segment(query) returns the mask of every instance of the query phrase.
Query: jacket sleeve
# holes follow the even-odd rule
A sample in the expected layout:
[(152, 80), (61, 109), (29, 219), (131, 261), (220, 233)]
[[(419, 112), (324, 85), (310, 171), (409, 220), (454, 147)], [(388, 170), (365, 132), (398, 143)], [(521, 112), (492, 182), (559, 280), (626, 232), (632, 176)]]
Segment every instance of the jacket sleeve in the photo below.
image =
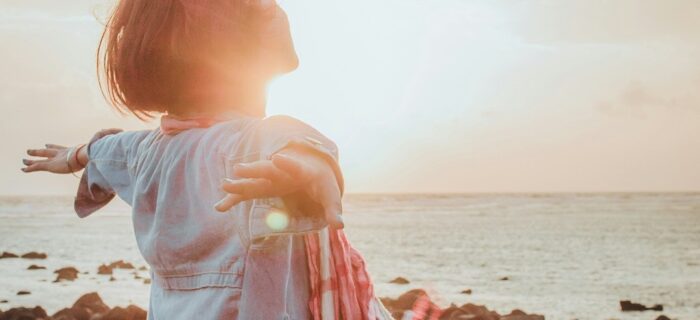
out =
[(134, 131), (102, 136), (96, 136), (86, 146), (89, 160), (81, 178), (74, 204), (75, 210), (79, 217), (83, 218), (88, 216), (106, 205), (117, 195), (130, 204), (133, 192), (132, 183), (132, 174), (130, 170), (133, 166), (139, 145), (146, 135), (147, 131)]

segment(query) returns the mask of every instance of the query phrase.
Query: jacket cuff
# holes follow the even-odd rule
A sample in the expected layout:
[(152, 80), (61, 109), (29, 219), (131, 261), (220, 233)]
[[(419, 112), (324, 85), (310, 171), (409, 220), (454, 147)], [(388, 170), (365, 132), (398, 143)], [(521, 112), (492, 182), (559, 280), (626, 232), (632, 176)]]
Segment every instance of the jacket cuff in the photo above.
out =
[[(90, 182), (95, 179), (90, 177), (100, 173), (93, 160), (89, 159), (87, 164), (82, 174), (74, 201), (74, 209), (76, 213), (80, 218), (84, 218), (88, 216), (107, 205), (115, 196), (117, 194), (112, 190), (103, 188), (96, 184)], [(94, 136), (86, 146), (88, 154), (89, 155), (93, 143), (103, 137), (101, 136)]]

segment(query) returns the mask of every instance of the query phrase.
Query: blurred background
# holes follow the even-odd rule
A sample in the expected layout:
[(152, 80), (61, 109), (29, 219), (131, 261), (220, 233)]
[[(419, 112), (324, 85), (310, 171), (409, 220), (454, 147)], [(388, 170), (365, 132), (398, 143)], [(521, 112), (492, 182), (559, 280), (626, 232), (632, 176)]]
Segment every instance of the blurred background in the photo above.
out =
[[(288, 12), (301, 63), (298, 71), (277, 80), (270, 89), (269, 114), (288, 114), (308, 122), (339, 143), (349, 192), (494, 192), (687, 191), (700, 190), (700, 43), (700, 3), (696, 1), (539, 1), (387, 0), (327, 1), (302, 0), (280, 2)], [(75, 0), (71, 2), (6, 0), (0, 4), (0, 80), (1, 136), (0, 177), (9, 183), (0, 184), (0, 194), (71, 194), (74, 181), (43, 175), (23, 176), (19, 170), (21, 155), (26, 148), (51, 143), (75, 144), (86, 141), (98, 129), (108, 127), (140, 128), (153, 126), (113, 112), (100, 95), (95, 76), (95, 52), (102, 25), (111, 7), (111, 1)]]
[[(628, 313), (620, 311), (619, 300), (664, 305), (664, 314), (674, 319), (696, 319), (700, 313), (700, 85), (700, 1), (690, 0), (543, 1), (391, 0), (280, 0), (289, 15), (301, 63), (299, 70), (276, 80), (269, 89), (269, 114), (289, 114), (311, 124), (339, 144), (348, 193), (344, 203), (348, 236), (367, 259), (379, 296), (395, 297), (411, 288), (425, 288), (440, 307), (468, 302), (483, 304), (504, 314), (517, 307), (553, 319), (655, 319), (661, 312)], [(78, 180), (70, 176), (26, 175), (19, 171), (25, 149), (52, 143), (71, 145), (85, 142), (100, 128), (144, 129), (158, 126), (118, 114), (107, 105), (96, 83), (95, 58), (97, 43), (112, 3), (104, 0), (2, 0), (0, 8), (0, 178), (0, 252), (47, 251), (46, 270), (27, 271), (28, 259), (0, 259), (0, 308), (42, 305), (52, 314), (88, 291), (98, 291), (110, 306), (132, 304), (148, 307), (148, 286), (128, 271), (116, 271), (114, 281), (95, 273), (99, 264), (122, 259), (144, 266), (135, 243), (127, 206), (117, 201), (91, 218), (81, 221), (72, 214), (72, 199)], [(53, 284), (54, 269), (73, 265), (83, 272), (75, 282)], [(389, 283), (398, 275), (409, 279), (409, 285)], [(30, 290), (31, 295), (17, 296), (19, 290)], [(139, 277), (149, 277), (148, 271), (136, 271)]]

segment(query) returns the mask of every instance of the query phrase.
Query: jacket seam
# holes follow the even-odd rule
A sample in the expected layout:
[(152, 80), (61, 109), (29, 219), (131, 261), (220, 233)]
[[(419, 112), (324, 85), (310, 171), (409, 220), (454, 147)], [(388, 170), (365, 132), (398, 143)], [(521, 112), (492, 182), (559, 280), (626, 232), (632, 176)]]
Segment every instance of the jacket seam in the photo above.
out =
[(238, 275), (240, 276), (244, 274), (241, 272), (200, 272), (196, 273), (174, 274), (163, 274), (156, 272), (156, 275), (163, 278), (178, 278), (191, 277), (203, 275), (208, 275), (212, 274), (221, 275)]

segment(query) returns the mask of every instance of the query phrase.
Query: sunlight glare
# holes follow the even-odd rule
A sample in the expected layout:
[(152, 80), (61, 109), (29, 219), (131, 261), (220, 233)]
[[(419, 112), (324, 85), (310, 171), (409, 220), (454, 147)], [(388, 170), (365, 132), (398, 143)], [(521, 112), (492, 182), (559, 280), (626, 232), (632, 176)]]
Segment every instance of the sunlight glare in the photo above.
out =
[(286, 229), (289, 223), (289, 219), (288, 215), (284, 212), (276, 210), (272, 210), (267, 216), (266, 219), (266, 223), (268, 227), (272, 229), (277, 231)]

